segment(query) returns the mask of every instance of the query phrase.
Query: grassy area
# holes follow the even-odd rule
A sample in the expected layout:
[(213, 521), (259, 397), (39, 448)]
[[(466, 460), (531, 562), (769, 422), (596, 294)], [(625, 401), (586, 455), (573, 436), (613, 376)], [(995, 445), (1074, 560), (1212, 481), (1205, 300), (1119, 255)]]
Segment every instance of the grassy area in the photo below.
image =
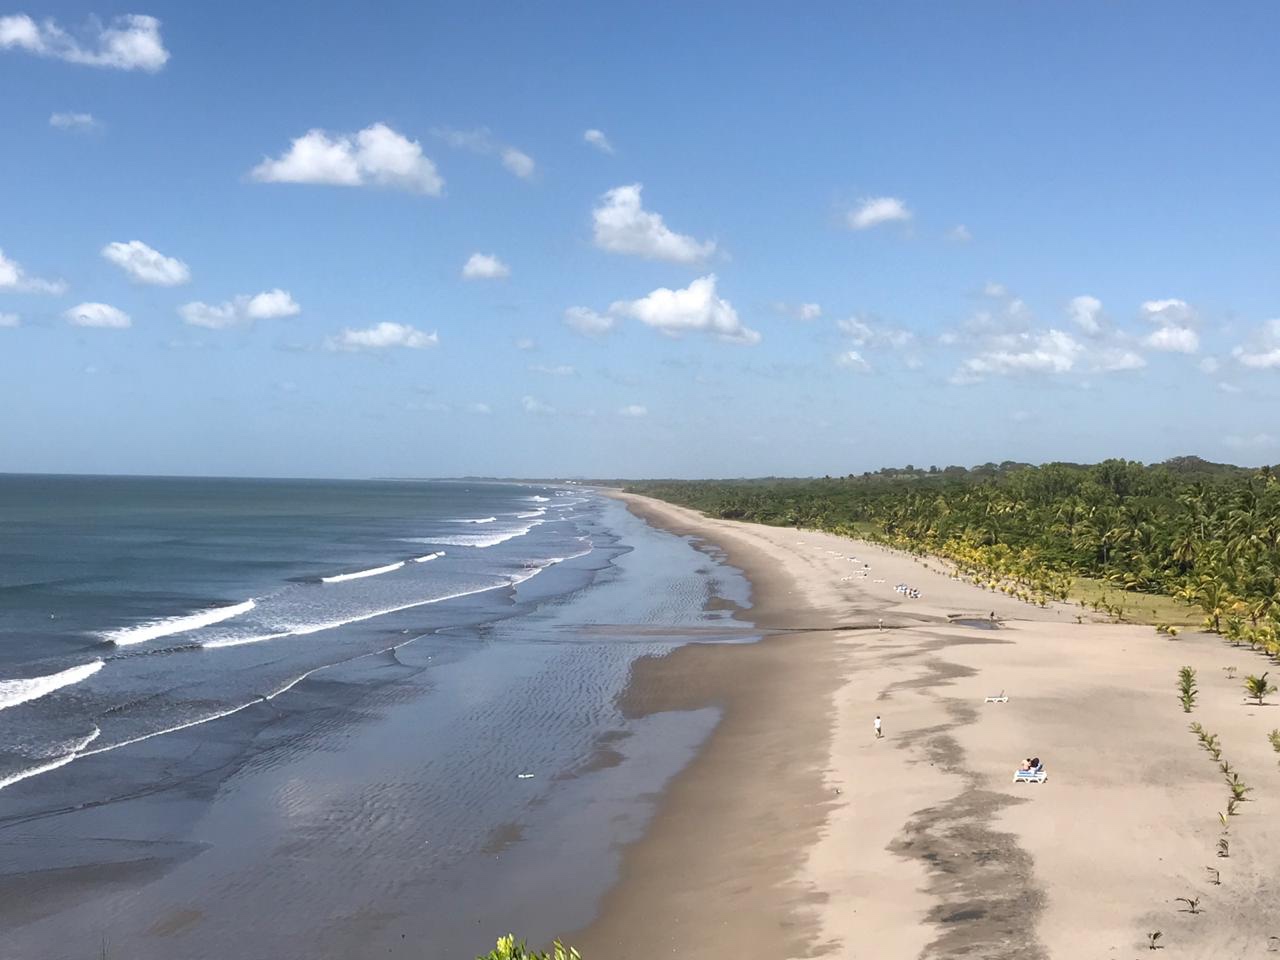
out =
[(1153, 625), (1163, 623), (1182, 627), (1201, 628), (1205, 616), (1198, 607), (1192, 606), (1165, 595), (1132, 592), (1122, 590), (1102, 580), (1078, 576), (1073, 582), (1070, 592), (1071, 598), (1075, 601), (1084, 600), (1088, 606), (1105, 595), (1111, 603), (1123, 602), (1125, 621)]

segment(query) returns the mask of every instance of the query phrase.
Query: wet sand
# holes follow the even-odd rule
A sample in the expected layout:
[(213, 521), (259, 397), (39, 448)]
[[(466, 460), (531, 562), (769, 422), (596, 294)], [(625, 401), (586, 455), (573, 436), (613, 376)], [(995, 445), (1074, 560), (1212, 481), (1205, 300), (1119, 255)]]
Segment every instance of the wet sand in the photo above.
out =
[[(631, 509), (651, 523), (717, 545), (754, 583), (750, 620), (770, 632), (758, 645), (714, 647), (694, 644), (636, 664), (622, 706), (632, 717), (712, 706), (723, 719), (693, 762), (667, 788), (645, 837), (625, 849), (621, 876), (594, 924), (569, 936), (589, 960), (660, 956), (865, 957), (1133, 957), (1158, 929), (1168, 957), (1263, 956), (1280, 944), (1275, 851), (1280, 848), (1280, 767), (1265, 734), (1280, 725), (1280, 707), (1245, 703), (1239, 677), (1268, 668), (1263, 658), (1208, 635), (1161, 636), (1149, 627), (1076, 621), (1077, 606), (1034, 607), (953, 579), (934, 562), (830, 535), (709, 519), (678, 507), (624, 495)], [(1222, 738), (1223, 755), (1254, 790), (1228, 823), (1229, 858), (1216, 856), (1228, 791), (1220, 771), (1186, 727), (1194, 719)], [(1176, 700), (1176, 673), (1183, 663), (1197, 668), (1201, 692), (1194, 714), (1186, 715)], [(1014, 784), (1011, 772), (1030, 753), (1046, 761), (1047, 784)], [(957, 617), (981, 622), (994, 612), (1003, 624), (997, 631), (952, 623)], [(892, 588), (901, 581), (921, 589), (921, 599), (906, 599)], [(885, 739), (874, 739), (872, 718), (883, 715)], [(1194, 915), (1177, 897), (1201, 898)], [(1008, 703), (984, 703), (985, 696), (1004, 692)]]

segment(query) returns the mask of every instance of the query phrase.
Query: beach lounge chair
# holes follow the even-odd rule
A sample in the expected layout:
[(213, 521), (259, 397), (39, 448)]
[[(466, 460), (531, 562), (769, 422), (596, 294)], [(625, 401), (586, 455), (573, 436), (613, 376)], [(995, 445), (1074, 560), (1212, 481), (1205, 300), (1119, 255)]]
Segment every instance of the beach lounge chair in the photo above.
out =
[(986, 696), (984, 699), (984, 703), (1007, 703), (1009, 698), (1002, 690), (999, 695), (991, 696)]
[(1018, 770), (1014, 773), (1013, 780), (1014, 783), (1022, 782), (1041, 783), (1047, 781), (1047, 773), (1043, 764), (1031, 770)]

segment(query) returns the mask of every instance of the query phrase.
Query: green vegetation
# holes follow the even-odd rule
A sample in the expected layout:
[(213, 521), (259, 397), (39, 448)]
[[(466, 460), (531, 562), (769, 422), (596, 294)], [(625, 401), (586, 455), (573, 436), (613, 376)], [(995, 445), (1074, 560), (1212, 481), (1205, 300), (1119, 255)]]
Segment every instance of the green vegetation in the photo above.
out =
[(1179, 626), (1199, 626), (1222, 633), (1229, 641), (1280, 659), (1280, 477), (1269, 467), (1254, 471), (1184, 457), (1149, 466), (1117, 459), (1090, 466), (1056, 462), (1038, 467), (1010, 462), (973, 468), (888, 469), (856, 476), (802, 480), (654, 481), (629, 485), (629, 490), (698, 509), (717, 517), (808, 528), (870, 539), (917, 553), (940, 555), (970, 582), (1035, 603), (1068, 599), (1121, 620), (1159, 624), (1171, 638)]
[(1191, 713), (1197, 697), (1196, 672), (1191, 666), (1182, 666), (1179, 671), (1178, 677), (1179, 699), (1185, 713)]
[(1272, 730), (1268, 735), (1268, 739), (1274, 750), (1278, 753), (1280, 753), (1280, 728)]
[(497, 940), (495, 949), (476, 960), (581, 960), (581, 956), (576, 949), (565, 947), (559, 940), (554, 942), (552, 952), (538, 952), (528, 950), (524, 941), (516, 941), (513, 935), (509, 934)]
[(1250, 675), (1245, 678), (1244, 683), (1247, 697), (1257, 699), (1258, 705), (1262, 705), (1266, 696), (1277, 691), (1276, 684), (1268, 682), (1268, 672), (1263, 672), (1260, 676)]

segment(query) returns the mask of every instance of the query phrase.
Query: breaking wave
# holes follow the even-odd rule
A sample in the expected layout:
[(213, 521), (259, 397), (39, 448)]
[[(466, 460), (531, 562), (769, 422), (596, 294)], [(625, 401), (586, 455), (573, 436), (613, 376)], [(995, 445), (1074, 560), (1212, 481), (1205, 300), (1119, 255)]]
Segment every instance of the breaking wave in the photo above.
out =
[(202, 628), (241, 615), (255, 608), (255, 601), (251, 599), (238, 604), (207, 609), (189, 614), (153, 620), (100, 634), (103, 639), (118, 646), (134, 645), (158, 638)]

